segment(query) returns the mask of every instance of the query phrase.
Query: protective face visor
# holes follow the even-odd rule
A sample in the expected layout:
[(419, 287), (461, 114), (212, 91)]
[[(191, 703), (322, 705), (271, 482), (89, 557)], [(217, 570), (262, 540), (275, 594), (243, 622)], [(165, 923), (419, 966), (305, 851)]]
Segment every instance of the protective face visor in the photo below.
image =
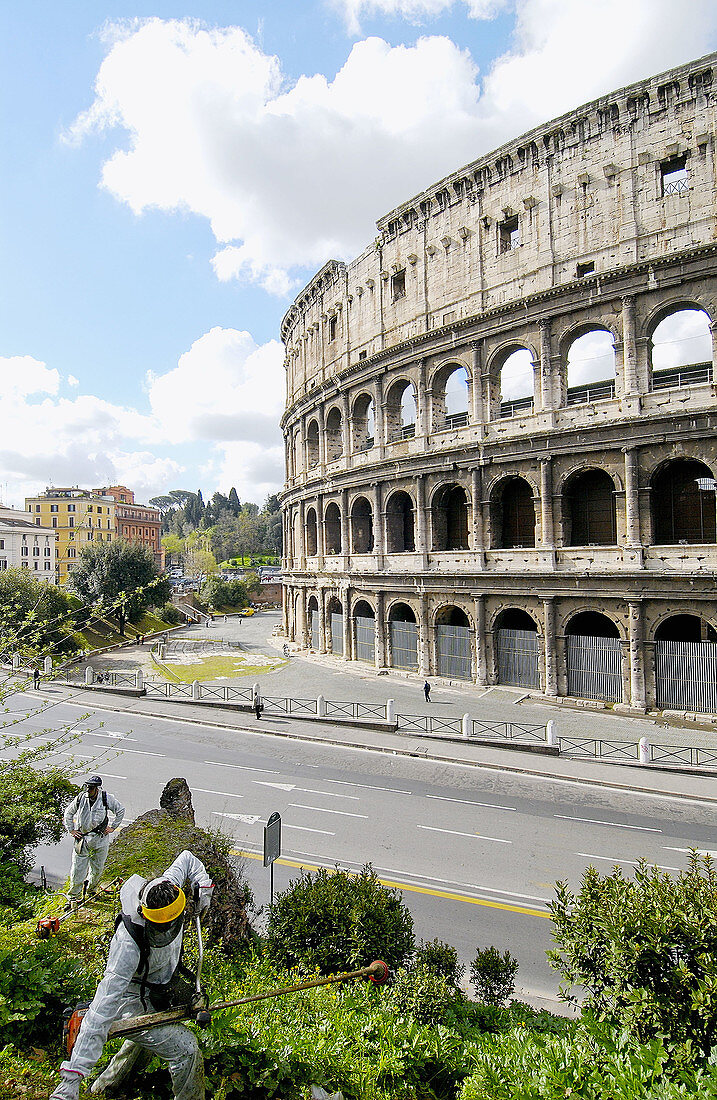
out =
[(163, 879), (154, 879), (144, 887), (140, 896), (140, 913), (145, 918), (147, 936), (150, 947), (158, 948), (166, 946), (172, 942), (181, 931), (186, 900), (184, 892), (177, 888), (177, 895), (173, 901), (161, 908), (149, 908), (143, 900), (154, 886), (167, 881)]

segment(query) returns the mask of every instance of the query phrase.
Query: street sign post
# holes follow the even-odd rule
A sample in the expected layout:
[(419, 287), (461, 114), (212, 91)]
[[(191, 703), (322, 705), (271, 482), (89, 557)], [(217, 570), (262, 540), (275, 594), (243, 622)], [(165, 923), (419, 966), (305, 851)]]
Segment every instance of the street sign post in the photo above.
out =
[(274, 861), (281, 855), (281, 818), (279, 812), (273, 812), (264, 827), (264, 847), (263, 862), (265, 867), (270, 865), (270, 879), (271, 905), (273, 905), (274, 897), (274, 874), (273, 867)]

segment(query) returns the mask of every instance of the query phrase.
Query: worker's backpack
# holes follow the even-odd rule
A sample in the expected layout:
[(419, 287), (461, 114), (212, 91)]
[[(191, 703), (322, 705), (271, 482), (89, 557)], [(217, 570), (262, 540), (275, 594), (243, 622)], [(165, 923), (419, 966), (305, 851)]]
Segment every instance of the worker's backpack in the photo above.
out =
[(148, 994), (154, 1008), (159, 1011), (191, 1004), (196, 994), (195, 976), (182, 962), (182, 955), (168, 983), (154, 983), (147, 980), (150, 955), (150, 947), (146, 927), (133, 921), (128, 914), (121, 912), (115, 919), (115, 932), (122, 924), (140, 950), (140, 958), (136, 973), (140, 981), (140, 998), (145, 1009), (149, 1011), (146, 1000)]

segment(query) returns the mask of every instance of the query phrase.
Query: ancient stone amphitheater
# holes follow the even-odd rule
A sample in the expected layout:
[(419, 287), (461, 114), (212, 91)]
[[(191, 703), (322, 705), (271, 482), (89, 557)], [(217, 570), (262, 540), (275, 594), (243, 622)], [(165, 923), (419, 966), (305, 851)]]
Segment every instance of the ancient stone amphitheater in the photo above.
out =
[(287, 380), (284, 518), (285, 631), (303, 646), (383, 668), (630, 706), (717, 713), (716, 393), (713, 368), (717, 314), (714, 55), (608, 95), (531, 132), (450, 175), (379, 220), (377, 237), (352, 263), (327, 262), (297, 298), (283, 320)]

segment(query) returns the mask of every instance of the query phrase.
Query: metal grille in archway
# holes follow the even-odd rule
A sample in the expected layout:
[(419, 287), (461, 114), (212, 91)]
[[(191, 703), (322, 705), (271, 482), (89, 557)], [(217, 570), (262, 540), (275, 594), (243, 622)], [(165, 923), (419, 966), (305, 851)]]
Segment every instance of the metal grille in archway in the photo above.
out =
[(343, 623), (343, 614), (332, 613), (330, 618), (331, 630), (331, 654), (343, 656), (344, 652)]
[(318, 610), (312, 610), (310, 614), (311, 630), (311, 648), (318, 651), (319, 647), (319, 614)]
[(364, 617), (356, 616), (355, 621), (355, 651), (357, 660), (371, 663), (375, 663), (375, 620), (371, 617)]
[(613, 702), (621, 702), (623, 698), (623, 686), (621, 670), (621, 644), (619, 638), (568, 635), (567, 640), (568, 695), (580, 698), (590, 698)]
[(471, 680), (471, 632), (469, 627), (455, 625), (437, 624), (435, 628), (436, 643), (437, 673), (441, 676)]
[(390, 625), (391, 655), (392, 667), (403, 669), (418, 670), (418, 629), (415, 623), (391, 620)]
[(664, 640), (655, 642), (656, 679), (656, 701), (658, 708), (665, 708), (694, 711), (702, 713), (717, 713), (717, 642), (683, 642)]
[(536, 689), (540, 688), (539, 654), (538, 635), (536, 631), (520, 629), (498, 629), (496, 633), (498, 684)]

